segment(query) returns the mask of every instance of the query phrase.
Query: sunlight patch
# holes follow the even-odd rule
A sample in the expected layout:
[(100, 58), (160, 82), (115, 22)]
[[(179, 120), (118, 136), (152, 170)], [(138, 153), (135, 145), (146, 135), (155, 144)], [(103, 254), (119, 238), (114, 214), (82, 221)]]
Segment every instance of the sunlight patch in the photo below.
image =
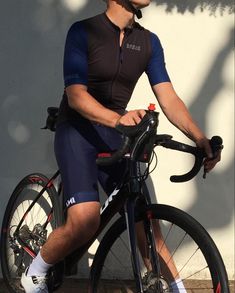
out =
[(74, 0), (62, 0), (62, 4), (69, 10), (73, 12), (77, 11), (82, 8), (83, 8), (87, 1), (85, 0), (78, 0), (80, 1)]
[(16, 142), (20, 144), (26, 143), (29, 139), (30, 135), (30, 132), (28, 128), (20, 122), (12, 121), (10, 121), (8, 125), (8, 132), (11, 138)]

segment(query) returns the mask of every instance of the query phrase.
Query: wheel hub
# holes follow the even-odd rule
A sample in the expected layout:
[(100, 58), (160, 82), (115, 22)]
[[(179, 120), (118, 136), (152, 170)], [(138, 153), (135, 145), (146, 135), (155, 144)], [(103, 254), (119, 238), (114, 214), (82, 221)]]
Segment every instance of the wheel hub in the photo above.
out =
[(157, 277), (157, 275), (152, 272), (149, 272), (144, 276), (143, 281), (144, 292), (147, 293), (164, 293), (171, 292), (167, 281), (162, 277)]

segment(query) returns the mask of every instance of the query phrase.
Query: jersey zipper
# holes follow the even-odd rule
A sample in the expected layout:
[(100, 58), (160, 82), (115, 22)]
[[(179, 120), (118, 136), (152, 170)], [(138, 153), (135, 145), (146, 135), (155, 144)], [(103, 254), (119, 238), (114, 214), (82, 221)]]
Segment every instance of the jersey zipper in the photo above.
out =
[(112, 81), (111, 88), (111, 98), (112, 96), (113, 90), (113, 86), (119, 75), (121, 70), (121, 68), (123, 61), (123, 48), (126, 41), (127, 37), (125, 34), (120, 47), (120, 33), (119, 31), (118, 40), (119, 50), (118, 63), (117, 70), (115, 75)]
[[(120, 54), (119, 52), (120, 56), (119, 58), (121, 65), (123, 62), (123, 49), (121, 45), (120, 48)], [(124, 41), (124, 40), (123, 39), (123, 41)], [(123, 45), (123, 44), (122, 43), (122, 45)], [(119, 66), (120, 66), (120, 65), (119, 64)]]

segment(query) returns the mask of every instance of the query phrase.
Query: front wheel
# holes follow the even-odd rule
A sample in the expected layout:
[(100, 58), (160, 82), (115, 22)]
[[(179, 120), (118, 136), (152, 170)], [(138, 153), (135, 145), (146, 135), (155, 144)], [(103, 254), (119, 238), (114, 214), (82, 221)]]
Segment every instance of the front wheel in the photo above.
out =
[[(212, 239), (207, 232), (196, 220), (186, 213), (176, 208), (170, 206), (157, 204), (148, 206), (146, 210), (136, 217), (136, 222), (143, 226), (142, 223), (150, 223), (152, 228), (156, 244), (154, 248), (150, 245), (146, 245), (147, 253), (143, 252), (143, 242), (139, 246), (141, 253), (139, 253), (142, 267), (142, 278), (143, 292), (147, 293), (180, 292), (180, 288), (176, 289), (177, 282), (181, 282), (177, 286), (186, 289), (181, 292), (221, 293), (229, 293), (228, 280), (226, 270), (219, 252)], [(91, 270), (90, 283), (90, 292), (95, 293), (110, 292), (114, 289), (127, 293), (139, 293), (136, 288), (132, 270), (131, 259), (126, 228), (126, 224), (124, 218), (119, 218), (111, 227), (105, 235), (100, 244), (95, 256)], [(154, 272), (153, 267), (157, 267), (160, 275)], [(151, 257), (154, 257), (154, 262), (159, 262), (154, 264)]]
[[(62, 224), (62, 220), (57, 193), (53, 185), (47, 186), (49, 179), (44, 175), (36, 173), (26, 176), (16, 187), (11, 196), (6, 209), (5, 212), (2, 225), (1, 246), (1, 264), (4, 280), (8, 288), (10, 293), (20, 293), (24, 292), (20, 284), (20, 279), (22, 274), (29, 265), (42, 246), (45, 242), (49, 234), (56, 228)], [(56, 271), (53, 267), (53, 278), (56, 274)], [(21, 221), (21, 226), (17, 228), (19, 225)], [(43, 187), (46, 190), (43, 192)]]

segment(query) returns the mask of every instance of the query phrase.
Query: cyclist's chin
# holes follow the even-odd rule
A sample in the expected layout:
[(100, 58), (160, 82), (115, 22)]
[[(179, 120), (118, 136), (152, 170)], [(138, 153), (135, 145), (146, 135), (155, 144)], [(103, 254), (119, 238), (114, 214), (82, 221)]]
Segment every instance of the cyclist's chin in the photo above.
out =
[(135, 0), (131, 1), (132, 3), (135, 7), (135, 8), (140, 9), (144, 8), (145, 7), (149, 6), (149, 5), (151, 1), (152, 0)]

